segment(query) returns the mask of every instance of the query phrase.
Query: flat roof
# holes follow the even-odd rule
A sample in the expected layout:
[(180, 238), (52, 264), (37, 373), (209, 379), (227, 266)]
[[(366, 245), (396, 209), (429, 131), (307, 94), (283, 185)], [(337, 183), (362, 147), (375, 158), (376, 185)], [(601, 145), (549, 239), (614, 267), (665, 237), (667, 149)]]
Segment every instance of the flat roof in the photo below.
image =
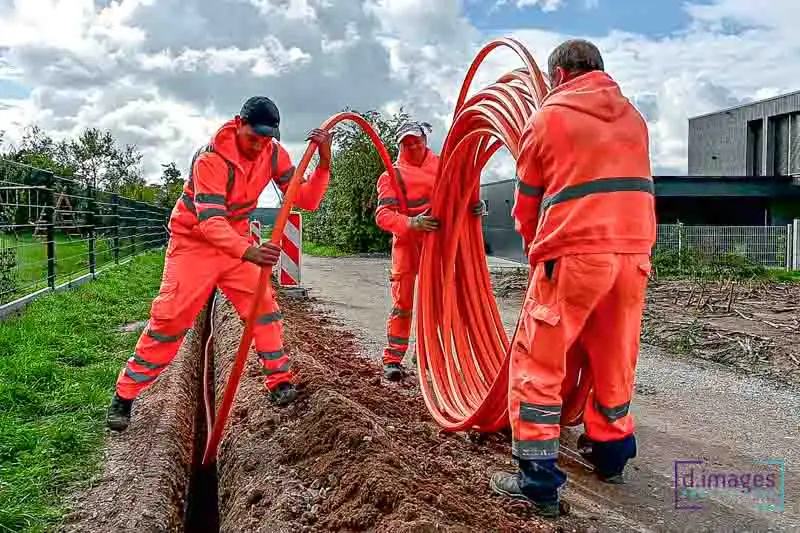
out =
[(741, 109), (787, 97), (800, 94), (800, 90), (794, 91), (767, 98), (720, 109), (716, 111), (689, 117), (689, 120), (711, 116), (739, 109)]

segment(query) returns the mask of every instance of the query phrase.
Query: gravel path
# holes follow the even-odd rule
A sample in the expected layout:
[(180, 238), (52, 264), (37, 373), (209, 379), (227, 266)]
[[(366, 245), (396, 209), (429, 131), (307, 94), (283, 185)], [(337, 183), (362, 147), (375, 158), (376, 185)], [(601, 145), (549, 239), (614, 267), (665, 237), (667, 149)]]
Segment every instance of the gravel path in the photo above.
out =
[[(644, 346), (640, 357), (633, 411), (636, 418), (639, 455), (628, 472), (627, 485), (610, 487), (596, 482), (577, 466), (567, 464), (571, 479), (565, 497), (571, 500), (579, 512), (597, 517), (599, 530), (662, 531), (800, 531), (800, 466), (800, 395), (796, 389), (781, 388), (760, 379), (752, 378), (711, 363), (679, 360), (654, 347)], [(350, 326), (362, 342), (365, 354), (375, 359), (377, 372), (385, 334), (385, 320), (391, 305), (388, 279), (389, 259), (359, 258), (320, 258), (305, 256), (302, 277), (312, 297)], [(784, 464), (784, 510), (759, 510), (748, 491), (734, 489), (714, 490), (693, 504), (703, 508), (695, 511), (676, 509), (674, 483), (675, 461), (698, 460), (705, 462), (700, 468), (708, 474), (740, 475), (757, 472), (754, 462), (779, 458)], [(518, 298), (500, 298), (498, 304), (509, 332), (515, 324), (520, 303)], [(574, 443), (577, 433), (570, 431), (565, 437), (567, 443)]]

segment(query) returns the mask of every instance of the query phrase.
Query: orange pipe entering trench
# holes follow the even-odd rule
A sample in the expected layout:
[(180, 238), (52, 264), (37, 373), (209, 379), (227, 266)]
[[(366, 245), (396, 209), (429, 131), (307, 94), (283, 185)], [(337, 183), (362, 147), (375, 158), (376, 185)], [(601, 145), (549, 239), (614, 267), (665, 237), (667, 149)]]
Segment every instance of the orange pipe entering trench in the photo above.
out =
[[(217, 452), (240, 382), (245, 363), (248, 356), (253, 336), (253, 328), (265, 291), (270, 280), (271, 269), (262, 268), (260, 274), (253, 302), (246, 320), (239, 348), (224, 391), (223, 399), (215, 418), (211, 431), (209, 431), (202, 465), (207, 465), (216, 460)], [(302, 179), (316, 149), (316, 145), (310, 142), (291, 180), (275, 223), (270, 240), (274, 245), (280, 245), (280, 241)], [(319, 127), (328, 131), (344, 120), (352, 121), (368, 134), (376, 148), (388, 172), (394, 179), (394, 172), (391, 159), (379, 136), (365, 119), (359, 115), (349, 112), (343, 112), (332, 116)], [(206, 345), (204, 370), (205, 391), (209, 390), (212, 377), (208, 371), (210, 351)], [(206, 419), (209, 427), (211, 427), (211, 404), (206, 396)]]
[[(545, 79), (528, 50), (515, 39), (492, 40), (476, 56), (463, 83), (455, 108), (453, 123), (444, 142), (432, 203), (432, 215), (440, 219), (440, 230), (424, 236), (418, 284), (417, 333), (418, 376), (424, 400), (435, 421), (447, 431), (476, 430), (482, 432), (493, 432), (509, 427), (508, 400), (510, 343), (503, 326), (494, 296), (483, 246), (482, 222), (470, 216), (469, 207), (479, 200), (480, 173), (494, 153), (504, 145), (517, 160), (521, 135), (528, 119), (539, 106), (548, 89)], [(570, 426), (581, 423), (585, 403), (591, 392), (591, 378), (579, 345), (568, 353), (567, 374), (562, 389), (563, 402), (561, 425)], [(511, 72), (467, 99), (467, 93), (478, 68), (489, 53), (499, 47), (511, 48), (522, 60), (526, 67)]]

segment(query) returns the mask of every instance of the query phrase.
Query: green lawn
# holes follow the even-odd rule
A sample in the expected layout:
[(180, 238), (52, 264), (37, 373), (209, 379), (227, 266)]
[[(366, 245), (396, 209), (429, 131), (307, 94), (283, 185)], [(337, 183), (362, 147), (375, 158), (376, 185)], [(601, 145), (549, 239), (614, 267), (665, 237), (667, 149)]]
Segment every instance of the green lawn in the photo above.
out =
[[(15, 265), (4, 272), (0, 270), (0, 304), (8, 302), (47, 286), (47, 244), (45, 238), (34, 238), (31, 233), (14, 235), (10, 234), (0, 234), (0, 254), (5, 250), (13, 250)], [(55, 256), (56, 284), (60, 284), (89, 272), (89, 241), (79, 236), (57, 235), (55, 243)], [(96, 261), (96, 270), (114, 261), (111, 241), (107, 238), (98, 238), (95, 245)], [(132, 255), (134, 248), (132, 239), (120, 239), (120, 258)], [(3, 284), (4, 274), (6, 278), (11, 275), (12, 285), (7, 281)], [(135, 250), (141, 251), (144, 245), (140, 242)]]
[(0, 322), (0, 532), (12, 531), (41, 532), (54, 524), (65, 514), (64, 497), (95, 473), (101, 457), (104, 417), (117, 374), (136, 343), (137, 333), (119, 333), (118, 326), (147, 318), (150, 304), (158, 289), (163, 266), (163, 253), (151, 252), (113, 269), (75, 290), (46, 295), (30, 304), (19, 317)]
[(348, 255), (332, 245), (312, 243), (314, 242), (305, 241), (302, 246), (304, 254), (320, 257), (340, 257)]

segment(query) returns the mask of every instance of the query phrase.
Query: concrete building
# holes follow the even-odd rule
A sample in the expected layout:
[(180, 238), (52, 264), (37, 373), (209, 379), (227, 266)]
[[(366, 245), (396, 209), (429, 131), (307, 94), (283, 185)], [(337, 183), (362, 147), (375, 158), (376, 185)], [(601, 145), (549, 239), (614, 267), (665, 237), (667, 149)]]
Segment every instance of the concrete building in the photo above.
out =
[(689, 119), (688, 150), (688, 175), (696, 176), (800, 176), (800, 91), (787, 94), (695, 117)]
[[(735, 226), (785, 226), (800, 217), (800, 91), (688, 119), (688, 176), (654, 176), (656, 195), (656, 209), (659, 224), (673, 224)], [(489, 216), (483, 221), (487, 251), (499, 256), (524, 261), (521, 239), (514, 230), (510, 215), (515, 185), (513, 179), (481, 184), (481, 197), (488, 202)]]

